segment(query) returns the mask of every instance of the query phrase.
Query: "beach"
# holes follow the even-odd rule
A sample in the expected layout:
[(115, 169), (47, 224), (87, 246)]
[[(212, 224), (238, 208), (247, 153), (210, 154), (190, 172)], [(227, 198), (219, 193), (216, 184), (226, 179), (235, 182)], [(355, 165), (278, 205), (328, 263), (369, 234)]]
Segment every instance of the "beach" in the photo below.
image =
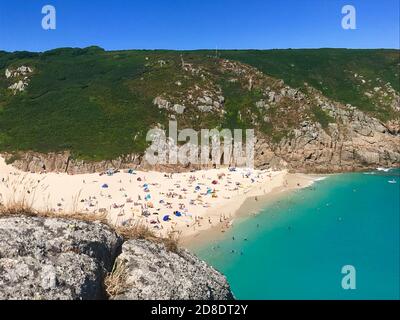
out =
[(308, 186), (314, 182), (314, 177), (298, 174), (291, 174), (286, 171), (259, 170), (240, 168), (223, 168), (182, 173), (168, 173), (130, 170), (120, 171), (110, 170), (102, 173), (71, 175), (64, 173), (29, 173), (20, 171), (5, 163), (4, 159), (0, 157), (0, 203), (7, 207), (22, 205), (40, 211), (65, 214), (72, 213), (97, 214), (105, 215), (110, 224), (118, 226), (128, 226), (135, 223), (144, 223), (159, 236), (165, 236), (172, 232), (178, 234), (184, 243), (195, 242), (205, 230), (222, 233), (232, 225), (234, 217), (243, 210), (243, 205), (261, 204), (266, 197), (271, 197), (284, 191)]
[[(214, 238), (207, 231), (198, 236), (198, 242), (189, 244), (189, 250), (227, 276), (228, 280), (237, 299), (369, 299), (399, 299), (399, 217), (400, 200), (399, 184), (390, 182), (399, 180), (400, 169), (378, 169), (371, 172), (335, 174), (329, 175), (324, 179), (317, 179), (311, 187), (267, 196), (262, 202), (261, 209), (257, 208), (252, 198), (247, 199), (237, 214), (237, 218), (232, 228)], [(357, 290), (343, 290), (341, 283), (343, 278), (342, 267), (348, 265), (354, 266), (357, 273)], [(311, 287), (309, 279), (314, 279)]]
[[(181, 245), (190, 249), (195, 249), (202, 246), (210, 241), (222, 239), (227, 231), (235, 223), (235, 219), (242, 218), (251, 217), (259, 214), (262, 209), (269, 203), (285, 197), (291, 192), (299, 189), (306, 188), (314, 184), (314, 182), (322, 178), (321, 176), (297, 173), (291, 173), (284, 171), (280, 178), (271, 183), (266, 186), (259, 186), (254, 188), (247, 194), (231, 202), (229, 206), (221, 209), (224, 212), (230, 210), (232, 213), (229, 220), (213, 226), (201, 232), (193, 233), (183, 236), (180, 241)], [(215, 214), (219, 210), (215, 209)]]

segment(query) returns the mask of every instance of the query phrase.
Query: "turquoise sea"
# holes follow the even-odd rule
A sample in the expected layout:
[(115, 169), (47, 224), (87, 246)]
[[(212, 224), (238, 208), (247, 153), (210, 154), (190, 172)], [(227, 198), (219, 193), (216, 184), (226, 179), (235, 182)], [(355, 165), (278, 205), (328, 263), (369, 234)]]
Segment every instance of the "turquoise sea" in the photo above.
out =
[[(400, 169), (387, 172), (378, 171), (370, 173), (337, 174), (317, 182), (311, 187), (291, 193), (267, 205), (258, 216), (239, 219), (224, 238), (194, 249), (196, 254), (226, 275), (237, 299), (400, 299), (400, 260), (399, 251), (400, 233)], [(343, 290), (342, 285), (342, 267), (346, 265), (354, 266), (356, 290)], [(393, 179), (397, 180), (396, 184), (387, 182)]]

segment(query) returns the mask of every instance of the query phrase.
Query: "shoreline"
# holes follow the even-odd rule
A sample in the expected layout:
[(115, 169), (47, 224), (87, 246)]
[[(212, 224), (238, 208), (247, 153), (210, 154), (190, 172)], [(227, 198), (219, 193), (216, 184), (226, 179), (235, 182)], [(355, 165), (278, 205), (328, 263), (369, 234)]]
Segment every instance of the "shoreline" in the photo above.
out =
[[(213, 169), (179, 173), (166, 173), (155, 171), (124, 171), (107, 174), (103, 173), (70, 175), (65, 173), (25, 173), (6, 163), (0, 156), (0, 204), (7, 206), (23, 202), (26, 206), (42, 212), (49, 212), (56, 217), (58, 213), (65, 215), (69, 213), (104, 214), (110, 224), (117, 226), (125, 226), (131, 223), (142, 223), (148, 227), (159, 237), (164, 237), (170, 234), (177, 236), (182, 247), (195, 248), (207, 242), (222, 238), (237, 220), (249, 218), (257, 214), (271, 201), (284, 198), (288, 193), (311, 186), (316, 181), (329, 175), (298, 173), (291, 173), (286, 170), (279, 171), (238, 168), (232, 171), (227, 168)], [(376, 168), (380, 171), (391, 170), (384, 168)]]
[[(188, 249), (194, 249), (212, 241), (222, 239), (225, 233), (229, 231), (230, 227), (239, 219), (247, 219), (259, 214), (262, 209), (271, 202), (284, 198), (288, 193), (312, 186), (317, 181), (325, 176), (320, 175), (297, 173), (286, 173), (285, 178), (287, 184), (277, 186), (273, 188), (267, 193), (254, 193), (246, 197), (235, 210), (228, 221), (225, 221), (200, 232), (183, 237), (180, 240), (180, 245)], [(228, 223), (231, 226), (227, 226)]]
[(139, 222), (145, 224), (158, 236), (164, 237), (173, 232), (182, 239), (195, 238), (197, 234), (232, 220), (236, 211), (251, 197), (261, 197), (280, 187), (284, 187), (287, 177), (292, 175), (285, 170), (277, 171), (240, 168), (232, 170), (225, 168), (205, 170), (183, 173), (165, 173), (152, 171), (146, 172), (132, 170), (107, 174), (87, 174), (69, 175), (65, 173), (26, 173), (6, 164), (3, 158), (0, 158), (0, 203), (8, 207), (23, 205), (38, 211), (54, 214), (82, 213), (87, 214), (105, 214), (110, 224), (121, 226)]

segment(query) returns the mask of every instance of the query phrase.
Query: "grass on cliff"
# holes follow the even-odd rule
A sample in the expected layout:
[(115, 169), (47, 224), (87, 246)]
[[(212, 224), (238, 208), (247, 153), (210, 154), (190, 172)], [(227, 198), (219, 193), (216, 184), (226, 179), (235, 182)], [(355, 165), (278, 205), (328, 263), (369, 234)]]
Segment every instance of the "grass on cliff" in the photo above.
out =
[(364, 76), (367, 82), (368, 88), (382, 85), (377, 79), (387, 82), (398, 92), (400, 91), (400, 50), (360, 50), (338, 49), (314, 49), (292, 50), (287, 50), (241, 50), (221, 51), (221, 57), (242, 62), (253, 66), (266, 74), (279, 79), (283, 79), (288, 86), (302, 88), (305, 82), (319, 90), (327, 97), (345, 104), (350, 104), (383, 120), (390, 119), (393, 115), (393, 110), (376, 105), (365, 93), (366, 88), (356, 80), (355, 74)]
[[(76, 158), (91, 160), (113, 159), (121, 155), (144, 150), (145, 146), (144, 140), (145, 134), (152, 124), (163, 121), (162, 112), (152, 106), (150, 99), (128, 89), (128, 81), (141, 77), (147, 70), (145, 66), (145, 52), (105, 52), (101, 50), (62, 49), (20, 59), (18, 54), (13, 54), (6, 60), (0, 58), (0, 69), (25, 64), (33, 67), (36, 71), (29, 84), (27, 92), (13, 96), (9, 91), (6, 95), (0, 95), (0, 150), (5, 151), (32, 150), (43, 152), (70, 150)], [(4, 78), (0, 87), (6, 87)], [(138, 134), (137, 140), (133, 139)]]
[[(97, 161), (114, 159), (122, 155), (144, 151), (147, 145), (145, 138), (148, 129), (158, 123), (166, 125), (169, 115), (152, 104), (156, 95), (172, 93), (178, 94), (202, 79), (194, 77), (187, 78), (180, 67), (180, 54), (184, 54), (186, 60), (213, 72), (219, 83), (226, 82), (228, 75), (220, 76), (213, 65), (216, 60), (210, 57), (215, 52), (207, 51), (178, 52), (174, 51), (105, 51), (97, 46), (83, 49), (65, 48), (40, 53), (20, 52), (0, 54), (0, 152), (33, 151), (46, 153), (69, 150), (74, 158)], [(396, 116), (389, 108), (376, 106), (372, 100), (364, 94), (365, 89), (355, 80), (354, 73), (362, 74), (368, 82), (369, 88), (378, 85), (377, 78), (390, 83), (395, 90), (399, 91), (399, 50), (363, 50), (321, 49), (315, 50), (220, 51), (221, 57), (246, 63), (273, 77), (284, 80), (289, 86), (301, 88), (305, 82), (319, 90), (329, 98), (353, 105), (383, 120)], [(202, 128), (226, 127), (244, 128), (253, 127), (251, 113), (257, 114), (254, 104), (258, 97), (256, 92), (249, 93), (228, 85), (224, 87), (227, 113), (222, 118), (212, 113), (200, 116), (194, 111), (182, 116), (179, 121), (183, 127)], [(14, 96), (8, 87), (12, 81), (4, 77), (4, 69), (17, 67), (22, 65), (32, 66), (34, 70), (27, 91)], [(290, 126), (289, 115), (283, 116), (276, 110), (270, 110), (273, 124), (261, 123), (259, 129), (274, 141), (278, 141)], [(328, 117), (315, 109), (314, 116), (325, 127), (330, 121)], [(174, 83), (181, 80), (184, 86), (178, 88)], [(158, 64), (161, 59), (168, 63), (162, 67)]]
[(311, 111), (313, 115), (315, 121), (319, 122), (324, 129), (326, 129), (329, 125), (329, 123), (334, 123), (335, 121), (336, 120), (327, 113), (327, 112), (316, 106), (315, 106), (311, 108)]
[(108, 298), (112, 298), (124, 293), (125, 289), (127, 288), (126, 281), (127, 276), (126, 267), (124, 263), (117, 260), (114, 264), (112, 271), (107, 274), (104, 280), (104, 288)]

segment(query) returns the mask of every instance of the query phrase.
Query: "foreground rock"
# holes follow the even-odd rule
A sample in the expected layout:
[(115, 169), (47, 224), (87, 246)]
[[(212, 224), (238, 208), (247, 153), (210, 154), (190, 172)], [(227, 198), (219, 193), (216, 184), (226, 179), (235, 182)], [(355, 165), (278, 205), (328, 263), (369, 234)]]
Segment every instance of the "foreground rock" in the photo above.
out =
[(116, 269), (122, 276), (119, 284), (121, 292), (112, 299), (119, 300), (143, 300), (152, 300), (157, 299), (168, 300), (186, 300), (190, 299), (199, 300), (220, 300), (233, 299), (233, 295), (227, 282), (225, 277), (202, 261), (185, 250), (181, 249), (176, 253), (165, 250), (164, 245), (157, 244), (142, 240), (131, 240), (123, 244), (122, 252), (117, 259), (116, 264)]
[(108, 288), (112, 287), (118, 291), (114, 299), (229, 299), (234, 298), (225, 277), (185, 250), (180, 250), (176, 253), (170, 252), (162, 245), (143, 240), (132, 240), (124, 243), (121, 255), (115, 260), (123, 241), (111, 228), (101, 223), (54, 218), (13, 216), (0, 218), (0, 300), (17, 299), (70, 300), (85, 299), (107, 299), (105, 284), (106, 274), (112, 270), (116, 271), (109, 276), (106, 281)]
[(74, 220), (28, 217), (8, 217), (0, 219), (0, 299), (98, 299), (104, 298), (103, 281), (105, 274), (112, 269), (113, 262), (122, 242), (121, 238), (107, 226), (99, 223), (91, 223)]

